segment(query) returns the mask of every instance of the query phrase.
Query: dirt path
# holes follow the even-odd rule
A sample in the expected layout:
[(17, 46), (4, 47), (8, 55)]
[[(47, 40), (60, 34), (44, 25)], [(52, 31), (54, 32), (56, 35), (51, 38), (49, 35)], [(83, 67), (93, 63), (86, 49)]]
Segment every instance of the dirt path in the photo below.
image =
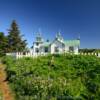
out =
[(5, 68), (3, 64), (0, 64), (0, 89), (3, 95), (3, 100), (14, 100), (11, 93), (9, 86), (7, 82), (8, 81), (4, 81), (6, 78), (6, 73), (4, 69)]

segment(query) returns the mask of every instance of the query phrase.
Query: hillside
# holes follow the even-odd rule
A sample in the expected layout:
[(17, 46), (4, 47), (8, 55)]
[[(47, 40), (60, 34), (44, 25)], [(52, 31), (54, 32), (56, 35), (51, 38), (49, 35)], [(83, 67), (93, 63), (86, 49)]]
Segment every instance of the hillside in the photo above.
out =
[(7, 57), (3, 58), (3, 63), (7, 64), (6, 65), (6, 69), (8, 76), (6, 80), (9, 81), (9, 84), (11, 88), (15, 95), (15, 100), (99, 100), (100, 96), (100, 58), (98, 58), (94, 56), (89, 56), (73, 55), (69, 55), (65, 54), (67, 55), (51, 55), (35, 58), (28, 58), (16, 59), (9, 57)]

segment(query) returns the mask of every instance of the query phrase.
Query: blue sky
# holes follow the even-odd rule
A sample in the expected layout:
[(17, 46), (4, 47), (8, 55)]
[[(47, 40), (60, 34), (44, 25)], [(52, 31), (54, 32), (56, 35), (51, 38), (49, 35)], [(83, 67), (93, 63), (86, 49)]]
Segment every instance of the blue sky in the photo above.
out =
[(75, 39), (78, 37), (78, 33), (80, 33), (81, 41), (81, 48), (100, 48), (100, 5), (100, 0), (0, 0), (0, 31), (5, 33), (7, 36), (7, 31), (10, 27), (10, 25), (13, 19), (15, 19), (17, 22), (19, 26), (22, 35), (23, 34), (26, 36), (23, 38), (27, 39), (28, 45), (29, 47), (33, 45), (32, 44), (34, 40), (36, 32), (38, 32), (39, 29), (41, 29), (42, 35), (44, 37), (45, 41), (46, 39), (53, 40), (57, 32), (60, 30), (64, 39)]

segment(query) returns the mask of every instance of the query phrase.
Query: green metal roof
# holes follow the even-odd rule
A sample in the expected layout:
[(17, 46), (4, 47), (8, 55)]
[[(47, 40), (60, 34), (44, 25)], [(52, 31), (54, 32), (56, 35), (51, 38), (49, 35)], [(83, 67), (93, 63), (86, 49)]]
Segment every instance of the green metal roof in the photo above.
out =
[[(79, 46), (80, 44), (80, 40), (67, 40), (63, 42), (65, 43), (64, 44), (68, 46)], [(44, 41), (43, 46), (47, 47), (52, 43), (48, 42), (45, 42)]]
[(79, 46), (80, 44), (80, 40), (67, 40), (63, 42), (66, 44), (64, 45), (73, 46)]
[(45, 42), (42, 44), (46, 47), (48, 47), (50, 44), (50, 42)]

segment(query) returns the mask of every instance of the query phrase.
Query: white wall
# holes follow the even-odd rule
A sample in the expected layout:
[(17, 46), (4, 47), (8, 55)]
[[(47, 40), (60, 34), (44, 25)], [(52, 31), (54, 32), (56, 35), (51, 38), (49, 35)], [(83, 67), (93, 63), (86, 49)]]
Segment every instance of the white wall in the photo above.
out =
[(77, 54), (78, 54), (78, 46), (75, 46), (74, 49), (74, 53)]
[(65, 52), (69, 52), (69, 46), (65, 45)]
[(55, 53), (55, 47), (58, 47), (59, 49), (59, 53), (63, 53), (65, 48), (64, 49), (64, 45), (61, 45), (63, 44), (58, 41), (53, 41), (55, 42), (51, 44), (51, 54)]
[(100, 53), (98, 53), (98, 57), (100, 57)]
[(43, 52), (43, 48), (41, 48), (42, 44), (43, 43), (39, 43), (38, 47), (35, 42), (33, 45), (33, 54), (37, 55), (35, 54), (37, 54), (35, 50), (36, 50), (37, 47), (39, 49), (39, 53), (38, 54), (44, 53)]

